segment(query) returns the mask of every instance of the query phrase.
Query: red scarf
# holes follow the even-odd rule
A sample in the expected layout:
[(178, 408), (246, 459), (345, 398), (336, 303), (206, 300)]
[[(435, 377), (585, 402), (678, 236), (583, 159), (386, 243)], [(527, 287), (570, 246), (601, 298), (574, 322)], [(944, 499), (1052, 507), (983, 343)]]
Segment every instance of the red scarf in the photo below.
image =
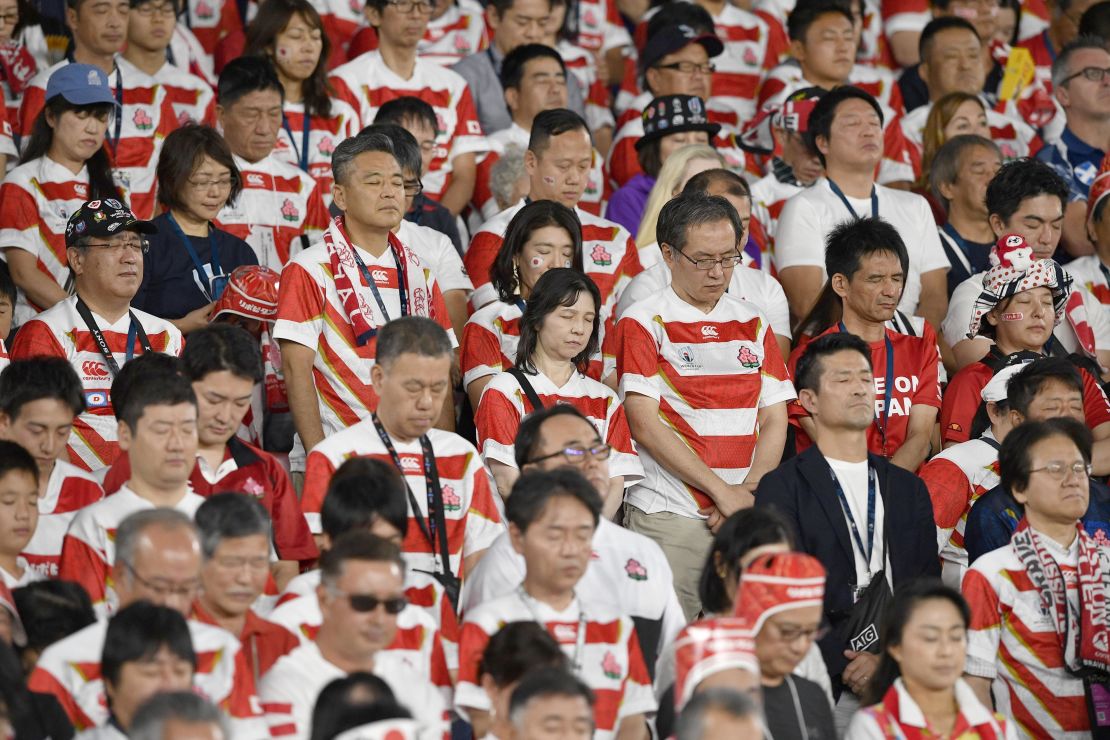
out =
[(1066, 585), (1059, 565), (1043, 547), (1041, 536), (1030, 529), (1027, 518), (1023, 518), (1011, 539), (1011, 544), (1035, 589), (1039, 592), (1043, 610), (1052, 616), (1058, 634), (1063, 641), (1065, 666), (1071, 673), (1079, 675), (1096, 674), (1104, 676), (1110, 675), (1110, 614), (1107, 607), (1110, 602), (1110, 553), (1105, 552), (1084, 529), (1081, 523), (1076, 524), (1079, 541), (1078, 568), (1078, 612), (1068, 604)]
[[(354, 252), (344, 227), (344, 216), (335, 218), (324, 234), (323, 239), (329, 256), (331, 272), (345, 311), (353, 327), (356, 343), (362, 347), (376, 335), (380, 323), (376, 321), (374, 309), (361, 292), (353, 287), (359, 283), (357, 276), (353, 281), (350, 273), (360, 273)], [(409, 310), (412, 315), (425, 315), (431, 317), (430, 298), (423, 287), (416, 287), (410, 277), (410, 261), (414, 267), (419, 265), (414, 255), (405, 248), (391, 231), (388, 236), (388, 246), (393, 252), (398, 268), (398, 290), (407, 290)]]
[(29, 82), (36, 73), (38, 67), (33, 57), (24, 45), (13, 40), (0, 44), (0, 72), (8, 83), (14, 96), (21, 96)]

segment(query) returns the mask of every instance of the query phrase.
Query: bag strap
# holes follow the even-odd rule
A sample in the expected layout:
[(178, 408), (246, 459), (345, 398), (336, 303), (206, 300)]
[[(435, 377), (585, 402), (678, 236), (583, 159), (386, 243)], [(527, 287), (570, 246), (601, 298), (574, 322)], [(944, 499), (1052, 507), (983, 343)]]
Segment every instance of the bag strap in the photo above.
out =
[(532, 407), (533, 412), (541, 410), (545, 407), (528, 379), (527, 375), (521, 368), (513, 367), (506, 371), (515, 378)]

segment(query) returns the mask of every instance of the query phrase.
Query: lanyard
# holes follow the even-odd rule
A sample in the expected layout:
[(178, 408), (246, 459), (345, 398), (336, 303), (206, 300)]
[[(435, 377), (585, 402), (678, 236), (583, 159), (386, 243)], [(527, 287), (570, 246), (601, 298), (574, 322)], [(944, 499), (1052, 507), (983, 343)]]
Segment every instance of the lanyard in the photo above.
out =
[(834, 471), (830, 470), (834, 486), (844, 512), (854, 541), (867, 564), (867, 571), (870, 572), (874, 540), (876, 498), (875, 475), (874, 470), (868, 465), (867, 535), (867, 543), (865, 548), (856, 522), (842, 487)]
[[(440, 554), (436, 553), (437, 530), (437, 519), (440, 512), (436, 499), (436, 492), (440, 490), (438, 474), (434, 466), (434, 453), (426, 435), (420, 438), (426, 487), (428, 515), (427, 519), (421, 516), (411, 489), (408, 485), (406, 474), (391, 439), (375, 413), (371, 415), (371, 419), (382, 442), (405, 483), (413, 509), (413, 516), (429, 544), (438, 569), (441, 563)], [(446, 550), (442, 555), (445, 561), (450, 557)]]
[[(882, 453), (883, 457), (889, 458), (887, 447), (887, 431), (889, 420), (893, 387), (896, 379), (895, 368), (895, 354), (892, 342), (884, 327), (884, 339), (886, 355), (886, 365), (884, 393), (884, 404), (882, 413), (875, 421), (882, 440)], [(838, 324), (840, 333), (848, 333), (844, 324), (841, 320)]]
[(308, 173), (309, 140), (310, 128), (310, 116), (306, 108), (303, 117), (303, 127), (300, 148), (298, 148), (292, 132), (288, 117), (283, 112), (282, 119), (282, 125), (288, 136), (295, 153), (297, 157), (300, 168)]
[[(834, 194), (836, 194), (851, 214), (857, 219), (861, 218), (857, 213), (845, 195), (836, 183), (828, 178), (828, 183)], [(872, 184), (871, 195), (871, 216), (877, 218), (879, 215), (879, 207), (876, 187)]]
[[(186, 248), (194, 265), (205, 296), (211, 302), (219, 297), (203, 286), (207, 285), (212, 288), (212, 281), (208, 278), (198, 254), (192, 244), (190, 239), (183, 231), (171, 212), (167, 212), (167, 220), (175, 234)], [(210, 223), (208, 236), (210, 256), (210, 262), (213, 277), (217, 276), (222, 274), (217, 244), (213, 234), (214, 228)]]
[[(120, 368), (90, 310), (79, 296), (76, 302), (76, 309), (92, 335), (97, 346), (105, 360), (113, 377), (118, 375)], [(127, 337), (125, 361), (129, 361), (133, 358), (135, 343), (137, 339), (145, 353), (154, 352), (145, 331), (135, 316), (133, 312), (129, 311), (130, 323)]]
[[(571, 668), (573, 673), (581, 678), (582, 664), (581, 660), (584, 649), (587, 629), (587, 621), (585, 613), (579, 600), (579, 613), (574, 654), (573, 653)], [(524, 590), (523, 583), (516, 588), (518, 597), (527, 609), (535, 622), (546, 628), (546, 623), (540, 616), (533, 603), (533, 598)]]
[[(352, 246), (351, 251), (363, 278), (366, 282), (383, 316), (383, 325), (391, 320), (376, 284), (365, 264), (359, 255), (357, 249)], [(407, 286), (405, 277), (401, 268), (400, 262), (395, 251), (390, 247), (388, 250), (393, 256), (397, 269), (397, 276), (400, 307), (400, 313), (401, 317), (409, 315)]]
[(114, 136), (110, 144), (114, 159), (116, 158), (122, 130), (123, 108), (123, 87), (121, 71), (117, 63), (115, 68), (116, 86), (114, 93), (117, 104), (117, 107), (114, 113), (115, 120), (114, 125)]

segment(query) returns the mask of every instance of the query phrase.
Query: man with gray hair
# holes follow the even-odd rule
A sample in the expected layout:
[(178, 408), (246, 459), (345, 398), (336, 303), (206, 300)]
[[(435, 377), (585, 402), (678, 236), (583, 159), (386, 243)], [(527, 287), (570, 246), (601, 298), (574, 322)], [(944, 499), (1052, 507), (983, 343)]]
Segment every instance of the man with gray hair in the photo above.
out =
[(726, 293), (734, 268), (741, 264), (740, 236), (745, 231), (735, 208), (724, 197), (684, 193), (662, 207), (657, 232), (663, 257), (672, 276), (668, 290), (632, 305), (622, 315), (616, 328), (616, 359), (620, 393), (646, 476), (626, 491), (626, 526), (659, 542), (674, 572), (676, 592), (688, 621), (701, 611), (697, 583), (716, 530), (733, 512), (753, 505), (753, 492), (761, 477), (779, 465), (787, 432), (787, 402), (797, 398), (768, 319), (751, 304)]
[[(171, 508), (153, 508), (134, 513), (121, 522), (115, 534), (115, 558), (111, 574), (120, 609), (141, 600), (175, 609), (187, 617), (200, 586), (201, 547), (197, 529), (189, 515)], [(100, 665), (109, 620), (102, 619), (50, 646), (42, 654), (27, 684), (33, 691), (54, 694), (78, 730), (103, 725), (109, 720)], [(244, 658), (239, 641), (225, 630), (188, 619), (194, 652), (207, 658), (199, 662), (193, 684), (231, 717), (236, 738), (255, 739), (269, 736), (255, 693), (255, 679)]]
[(233, 736), (225, 716), (208, 700), (190, 691), (158, 693), (142, 705), (135, 713), (129, 733), (130, 740), (230, 740)]
[(392, 233), (404, 214), (404, 176), (389, 138), (379, 133), (366, 133), (347, 139), (337, 146), (332, 157), (334, 205), (343, 213), (325, 231), (323, 241), (296, 255), (282, 272), (274, 337), (278, 339), (297, 439), (290, 461), (293, 472), (304, 471), (304, 455), (324, 439), (368, 417), (378, 404), (378, 396), (371, 384), (371, 370), (375, 363), (378, 330), (392, 319), (408, 315), (431, 317), (448, 331), (452, 326), (437, 281), (421, 260)]
[(509, 717), (512, 727), (512, 740), (536, 740), (554, 735), (569, 739), (588, 740), (594, 736), (595, 723), (593, 710), (595, 699), (592, 691), (580, 680), (563, 669), (555, 668), (541, 668), (525, 675), (511, 694), (509, 705)]
[(200, 578), (201, 589), (193, 605), (192, 614), (195, 620), (225, 629), (240, 639), (247, 663), (258, 676), (264, 675), (279, 658), (298, 646), (299, 640), (292, 632), (257, 615), (252, 608), (262, 595), (270, 575), (272, 532), (271, 521), (263, 505), (251, 495), (233, 492), (216, 494), (206, 499), (194, 516), (200, 533), (203, 562)]
[(1054, 96), (1066, 115), (1066, 124), (1058, 140), (1048, 140), (1035, 157), (1052, 165), (1069, 184), (1070, 196), (1065, 212), (1063, 240), (1070, 254), (1077, 256), (1090, 253), (1092, 249), (1086, 230), (1087, 200), (1090, 186), (1100, 169), (1106, 152), (1110, 150), (1110, 69), (1110, 49), (1102, 38), (1091, 36), (1080, 36), (1066, 45), (1054, 59), (1051, 70)]
[[(457, 609), (461, 573), (470, 571), (503, 529), (486, 472), (474, 447), (459, 435), (432, 428), (447, 396), (452, 392), (451, 371), (454, 361), (451, 338), (441, 326), (426, 318), (411, 316), (393, 320), (382, 328), (377, 337), (377, 360), (371, 371), (372, 386), (380, 399), (375, 414), (319, 443), (308, 456), (302, 506), (313, 533), (321, 533), (319, 513), (332, 475), (343, 461), (355, 456), (374, 458), (395, 466), (407, 483), (410, 523), (402, 547), (415, 580), (424, 578)], [(439, 621), (438, 600), (431, 615)]]
[(695, 693), (683, 709), (676, 722), (675, 734), (676, 740), (761, 740), (763, 733), (757, 705), (750, 696), (730, 688), (718, 687)]
[(947, 221), (939, 230), (941, 244), (950, 263), (947, 279), (949, 296), (967, 278), (986, 271), (989, 267), (989, 255), (996, 239), (992, 230), (986, 205), (986, 187), (1001, 166), (1001, 153), (999, 147), (990, 139), (974, 134), (963, 134), (951, 138), (938, 150), (929, 173), (930, 191), (947, 212)]

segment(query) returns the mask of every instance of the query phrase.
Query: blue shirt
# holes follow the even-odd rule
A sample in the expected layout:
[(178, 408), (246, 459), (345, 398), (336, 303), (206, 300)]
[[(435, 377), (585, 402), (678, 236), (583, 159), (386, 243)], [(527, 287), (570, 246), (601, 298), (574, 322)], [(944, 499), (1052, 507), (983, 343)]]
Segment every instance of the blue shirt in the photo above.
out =
[(1069, 185), (1069, 202), (1088, 199), (1090, 185), (1097, 177), (1105, 152), (1082, 141), (1066, 127), (1059, 141), (1052, 145), (1046, 145), (1036, 154), (1036, 158), (1052, 166)]
[[(973, 564), (978, 557), (1008, 544), (1024, 513), (1024, 508), (1000, 484), (975, 501), (968, 514), (965, 530), (964, 542), (968, 555), (968, 564)], [(1092, 535), (1101, 530), (1110, 537), (1110, 489), (1098, 482), (1089, 481), (1089, 503), (1087, 511), (1081, 520), (1087, 533)]]
[[(208, 286), (208, 277), (212, 272), (209, 237), (188, 236), (207, 274), (201, 278), (192, 259), (169, 222), (167, 213), (152, 219), (159, 232), (148, 237), (150, 248), (144, 259), (143, 278), (137, 294), (131, 303), (133, 307), (167, 320), (178, 319), (207, 304), (209, 300), (200, 286)], [(246, 242), (227, 232), (210, 226), (210, 233), (218, 251), (221, 272), (228, 275), (238, 266), (259, 264), (255, 252)]]

